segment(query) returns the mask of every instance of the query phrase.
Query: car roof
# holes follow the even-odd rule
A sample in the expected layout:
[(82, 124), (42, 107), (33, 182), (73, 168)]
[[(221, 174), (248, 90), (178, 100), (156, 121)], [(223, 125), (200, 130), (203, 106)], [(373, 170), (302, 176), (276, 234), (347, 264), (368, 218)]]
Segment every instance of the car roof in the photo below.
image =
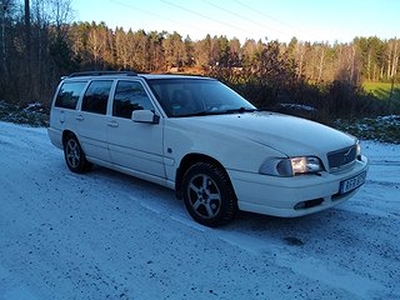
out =
[(138, 74), (138, 76), (143, 77), (150, 80), (157, 79), (211, 79), (213, 78), (194, 75), (189, 75), (171, 74)]
[(149, 80), (153, 80), (162, 79), (160, 80), (169, 79), (202, 79), (213, 80), (213, 78), (194, 75), (169, 74), (152, 74), (138, 73), (131, 71), (86, 71), (84, 72), (79, 72), (73, 73), (67, 76), (62, 77), (62, 80), (69, 79), (77, 80), (84, 79), (92, 79), (96, 78), (99, 79), (114, 78), (112, 79), (119, 78), (140, 77)]

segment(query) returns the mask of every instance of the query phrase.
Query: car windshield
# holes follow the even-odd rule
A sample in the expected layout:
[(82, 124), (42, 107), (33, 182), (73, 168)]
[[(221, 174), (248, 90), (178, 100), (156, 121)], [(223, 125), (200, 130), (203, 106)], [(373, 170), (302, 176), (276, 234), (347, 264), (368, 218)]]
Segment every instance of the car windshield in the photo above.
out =
[(236, 113), (237, 112), (241, 113), (249, 111), (256, 111), (255, 107), (242, 97), (231, 89), (217, 80), (193, 78), (181, 78), (177, 79), (151, 79), (148, 81), (151, 88), (168, 117), (183, 117), (207, 115)]

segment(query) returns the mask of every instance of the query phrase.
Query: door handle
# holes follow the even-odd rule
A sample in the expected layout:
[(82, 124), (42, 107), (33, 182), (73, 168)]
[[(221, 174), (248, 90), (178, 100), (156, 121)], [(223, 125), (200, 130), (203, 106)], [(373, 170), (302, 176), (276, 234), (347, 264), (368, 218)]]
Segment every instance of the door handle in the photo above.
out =
[(117, 128), (119, 126), (118, 122), (114, 121), (111, 121), (107, 122), (107, 125), (110, 127)]
[(82, 115), (77, 115), (75, 116), (76, 120), (81, 121), (85, 120), (84, 119), (84, 116)]

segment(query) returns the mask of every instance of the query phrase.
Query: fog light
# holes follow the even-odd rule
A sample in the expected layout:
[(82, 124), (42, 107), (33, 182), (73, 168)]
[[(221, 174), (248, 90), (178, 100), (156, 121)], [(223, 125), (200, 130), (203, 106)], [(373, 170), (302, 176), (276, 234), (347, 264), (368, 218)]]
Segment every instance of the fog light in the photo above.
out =
[(323, 200), (323, 198), (319, 198), (317, 199), (309, 200), (300, 202), (295, 205), (294, 208), (296, 210), (306, 209), (314, 207), (319, 205), (322, 204)]

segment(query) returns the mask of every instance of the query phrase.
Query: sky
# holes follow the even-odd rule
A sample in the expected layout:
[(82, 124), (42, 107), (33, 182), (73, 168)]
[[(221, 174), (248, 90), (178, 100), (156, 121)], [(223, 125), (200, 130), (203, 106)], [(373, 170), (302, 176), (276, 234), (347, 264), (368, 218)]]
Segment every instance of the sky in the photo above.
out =
[(400, 0), (263, 0), (147, 0), (143, 1), (133, 0), (72, 0), (72, 7), (75, 21), (104, 22), (111, 28), (122, 27), (126, 30), (131, 28), (134, 32), (142, 28), (147, 32), (155, 30), (159, 32), (164, 31), (171, 33), (175, 31), (185, 38), (188, 34), (192, 40), (199, 40), (204, 38), (206, 34), (236, 38), (243, 42), (247, 39), (278, 40), (282, 42), (289, 42), (293, 36), (302, 41), (321, 42), (351, 42), (355, 36), (376, 36), (382, 39), (400, 38), (400, 19), (397, 15), (400, 11)]

